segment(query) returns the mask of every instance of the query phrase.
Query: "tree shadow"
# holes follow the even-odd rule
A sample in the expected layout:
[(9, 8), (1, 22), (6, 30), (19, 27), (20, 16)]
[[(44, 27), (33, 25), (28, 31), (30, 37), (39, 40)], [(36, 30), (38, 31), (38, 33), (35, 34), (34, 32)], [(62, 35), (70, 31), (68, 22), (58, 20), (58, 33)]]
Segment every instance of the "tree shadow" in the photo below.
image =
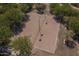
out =
[(37, 12), (39, 14), (44, 14), (44, 10), (38, 9)]
[(17, 35), (22, 32), (24, 27), (25, 27), (25, 23), (31, 20), (28, 18), (31, 16), (27, 15), (24, 15), (21, 21), (22, 22), (15, 22), (10, 25), (10, 27), (12, 31), (14, 34), (15, 35)]
[(59, 23), (60, 23), (60, 19), (57, 17), (55, 16), (53, 17), (56, 22)]
[(22, 22), (26, 22), (30, 21), (29, 17), (31, 17), (29, 15), (25, 14), (22, 19)]
[(15, 35), (18, 35), (21, 31), (22, 33), (22, 29), (24, 26), (24, 24), (18, 23), (16, 22), (14, 23), (10, 26), (12, 31)]
[(69, 40), (65, 40), (65, 44), (68, 48), (72, 48), (71, 49), (76, 47), (76, 43), (73, 41)]
[(59, 23), (63, 24), (64, 22), (64, 16), (62, 15), (57, 15), (53, 17), (56, 22)]
[(11, 50), (10, 52), (7, 46), (0, 46), (0, 56), (7, 56), (11, 55)]
[(79, 43), (79, 34), (75, 34), (72, 38), (73, 38), (73, 40)]

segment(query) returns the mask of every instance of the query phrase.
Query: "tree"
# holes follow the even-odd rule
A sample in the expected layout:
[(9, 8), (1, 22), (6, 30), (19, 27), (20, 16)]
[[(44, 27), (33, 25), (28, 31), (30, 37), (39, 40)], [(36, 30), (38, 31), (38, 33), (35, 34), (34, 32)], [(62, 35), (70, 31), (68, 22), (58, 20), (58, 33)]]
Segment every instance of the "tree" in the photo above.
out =
[(39, 14), (43, 14), (46, 8), (47, 7), (43, 4), (40, 3), (36, 4), (36, 9)]
[(23, 15), (20, 11), (16, 9), (11, 9), (13, 10), (10, 10), (5, 13), (5, 18), (6, 16), (7, 21), (9, 21), (9, 26), (15, 35), (16, 34), (17, 34), (22, 31), (22, 21)]
[(5, 13), (6, 18), (9, 18), (7, 19), (11, 22), (9, 23), (17, 22), (21, 22), (23, 14), (18, 10), (16, 9), (12, 9), (8, 11)]
[(1, 2), (0, 7), (0, 52), (1, 54), (0, 55), (4, 55), (2, 54), (6, 55), (4, 53), (6, 52), (2, 50), (6, 50), (5, 49), (6, 46), (8, 50), (9, 46), (7, 45), (10, 43), (10, 39), (8, 39), (12, 37), (13, 34), (14, 36), (16, 32), (17, 33), (21, 32), (23, 27), (22, 28), (23, 24), (23, 21), (22, 23), (23, 19), (24, 12), (22, 12), (22, 10), (26, 11), (24, 10), (31, 10), (29, 9), (33, 6), (30, 4), (21, 4), (23, 5), (19, 4), (12, 4), (14, 3), (10, 4), (6, 3), (2, 4)]
[[(3, 45), (4, 46), (8, 44), (9, 40), (9, 39), (13, 34), (9, 26), (9, 22), (4, 15), (1, 15), (0, 18), (0, 46)], [(1, 43), (4, 42), (4, 44)]]
[(11, 9), (15, 9), (13, 8), (18, 9), (19, 9), (18, 4), (11, 3), (13, 4), (6, 3), (2, 4), (1, 2), (0, 7), (0, 14), (3, 14)]
[(68, 4), (61, 4), (63, 5), (58, 4), (54, 3), (56, 4), (50, 4), (49, 8), (50, 6), (50, 12), (53, 14), (58, 15), (71, 16), (77, 16), (78, 18), (79, 14), (79, 11), (75, 10)]
[(4, 25), (0, 27), (0, 55), (10, 55), (10, 52), (8, 50), (8, 44), (10, 43), (10, 39), (9, 39), (12, 35), (12, 33), (9, 27), (8, 26), (4, 26)]
[(19, 55), (23, 56), (26, 55), (27, 55), (27, 56), (31, 54), (32, 46), (30, 41), (28, 37), (20, 37), (16, 39), (12, 42), (11, 46), (14, 50), (15, 51), (19, 51)]
[(79, 33), (79, 19), (75, 17), (66, 17), (66, 21), (67, 19), (66, 24), (68, 25), (69, 29), (73, 30), (74, 33)]
[[(74, 32), (72, 33), (69, 35), (68, 36), (72, 35), (72, 39), (78, 42), (79, 44), (79, 19), (76, 17), (67, 17), (65, 18), (68, 29), (69, 30), (67, 31), (72, 30)], [(69, 33), (70, 32), (68, 32), (68, 33)], [(73, 34), (74, 33), (74, 36)]]
[(23, 3), (25, 4), (20, 4), (21, 10), (23, 13), (26, 13), (31, 11), (32, 9), (32, 5), (34, 4), (27, 4)]

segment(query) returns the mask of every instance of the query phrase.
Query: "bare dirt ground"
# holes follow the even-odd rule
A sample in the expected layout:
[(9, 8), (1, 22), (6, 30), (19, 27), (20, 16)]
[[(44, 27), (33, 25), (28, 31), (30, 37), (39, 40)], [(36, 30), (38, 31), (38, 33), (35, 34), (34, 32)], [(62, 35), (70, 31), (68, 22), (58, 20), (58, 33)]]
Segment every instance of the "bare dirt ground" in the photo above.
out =
[(64, 34), (64, 32), (65, 32), (63, 27), (60, 27), (60, 24), (56, 22), (54, 18), (53, 19), (53, 15), (49, 14), (48, 10), (49, 10), (48, 4), (46, 4), (47, 6), (47, 10), (46, 8), (47, 12), (46, 10), (45, 14), (41, 15), (36, 13), (36, 10), (29, 13), (27, 14), (30, 15), (30, 20), (26, 23), (25, 24), (25, 28), (24, 28), (22, 33), (18, 34), (21, 36), (29, 36), (31, 39), (32, 45), (33, 43), (32, 56), (44, 56), (59, 55), (63, 55), (61, 56), (68, 55), (77, 55), (77, 54), (76, 50), (78, 49), (70, 49), (66, 47), (63, 43), (63, 39), (65, 38), (62, 38)]
[[(57, 40), (58, 38), (57, 37), (59, 29), (59, 24), (55, 22), (55, 21), (51, 15), (48, 16), (47, 14), (45, 21), (46, 20), (43, 25), (42, 26), (41, 30), (41, 34), (39, 32), (39, 36), (38, 34), (37, 39), (34, 45), (35, 48), (46, 51), (46, 52), (53, 53), (55, 52)], [(42, 33), (43, 35), (42, 37), (41, 35)], [(47, 21), (47, 24), (44, 24), (46, 23)], [(41, 41), (38, 40), (42, 39), (41, 40)]]
[[(77, 48), (72, 49), (68, 48), (65, 44), (64, 46), (64, 41), (65, 37), (64, 39), (65, 34), (66, 30), (65, 32), (65, 28), (62, 24), (60, 27), (59, 35), (58, 36), (59, 40), (58, 38), (57, 48), (54, 55), (63, 56), (78, 56), (79, 54), (79, 46), (75, 47)], [(73, 6), (70, 4), (71, 7), (76, 10), (79, 10), (79, 8), (77, 8)]]
[[(41, 15), (36, 13), (36, 11), (33, 11), (27, 14), (30, 15), (30, 20), (25, 24), (25, 28), (24, 28), (22, 33), (18, 34), (21, 36), (29, 36), (31, 39), (32, 45), (33, 43), (32, 55), (39, 55), (37, 56), (42, 55), (40, 56), (45, 55), (53, 55), (54, 54), (57, 47), (58, 34), (59, 30), (59, 23), (58, 23), (54, 20), (53, 15), (52, 15), (47, 12), (44, 13), (46, 14)], [(50, 10), (48, 8), (47, 6), (47, 10)]]
[(56, 55), (61, 56), (77, 56), (78, 55), (77, 50), (79, 49), (76, 48), (72, 49), (68, 48), (65, 44), (64, 46), (65, 33), (66, 32), (64, 26), (62, 24), (60, 27), (59, 36), (58, 34), (59, 38), (57, 45), (57, 48), (54, 55), (58, 56)]
[[(33, 42), (33, 50), (32, 51), (34, 55), (36, 52), (38, 53), (41, 49), (42, 50), (48, 52), (50, 54), (55, 52), (57, 41), (58, 38), (57, 37), (59, 29), (59, 24), (55, 22), (55, 21), (52, 16), (53, 15), (48, 15), (42, 14), (44, 15), (40, 15), (36, 13), (35, 12), (34, 10), (33, 12), (29, 13), (30, 17), (30, 20), (26, 23), (26, 27), (24, 28), (22, 33), (20, 33), (20, 36), (29, 36), (31, 39), (32, 44)], [(41, 35), (41, 34), (43, 34), (42, 38)], [(41, 41), (38, 40), (42, 39), (41, 40)], [(47, 53), (46, 55), (48, 55)], [(44, 54), (45, 56), (45, 53)], [(38, 50), (38, 52), (37, 51)]]
[(72, 8), (79, 11), (79, 8), (74, 6), (70, 4), (69, 4)]

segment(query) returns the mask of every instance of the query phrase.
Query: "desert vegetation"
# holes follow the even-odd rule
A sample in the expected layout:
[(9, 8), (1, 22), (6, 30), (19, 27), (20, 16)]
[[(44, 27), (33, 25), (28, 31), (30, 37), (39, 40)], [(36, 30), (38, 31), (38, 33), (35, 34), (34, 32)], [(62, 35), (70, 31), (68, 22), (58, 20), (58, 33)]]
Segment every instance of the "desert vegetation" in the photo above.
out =
[(16, 55), (24, 56), (28, 56), (31, 55), (32, 45), (30, 41), (29, 37), (20, 37), (16, 38), (13, 42), (12, 40), (11, 46), (15, 52), (19, 51), (18, 52), (18, 54), (16, 53)]
[[(24, 14), (26, 13), (26, 14), (31, 11), (32, 7), (32, 4), (13, 4), (3, 3), (5, 4), (0, 4), (0, 55), (8, 55), (11, 53), (8, 54), (8, 50), (7, 52), (8, 48), (8, 46), (10, 41), (10, 37), (15, 36), (13, 35), (17, 34), (22, 31), (23, 24), (23, 20), (22, 22), (24, 16), (28, 16)], [(5, 47), (6, 47), (6, 48), (5, 49)]]
[[(60, 22), (62, 24), (66, 27), (68, 33), (71, 33), (71, 32), (68, 31), (72, 31), (72, 34), (70, 35), (67, 34), (67, 37), (66, 37), (66, 43), (68, 43), (68, 44), (66, 44), (68, 46), (69, 45), (69, 48), (70, 46), (74, 46), (75, 47), (76, 46), (75, 42), (73, 40), (75, 39), (78, 42), (79, 41), (78, 34), (79, 34), (79, 19), (78, 18), (79, 17), (79, 11), (74, 9), (69, 4), (50, 4), (50, 13), (55, 15), (55, 19), (56, 19), (56, 21)], [(71, 41), (73, 42), (73, 44), (69, 44), (69, 42), (71, 43)], [(71, 37), (70, 39), (69, 37)], [(67, 42), (68, 40), (69, 42)], [(73, 37), (75, 37), (73, 38)], [(61, 16), (62, 16), (62, 17)], [(71, 40), (72, 39), (72, 40)], [(75, 44), (75, 45), (74, 44)], [(71, 47), (72, 48), (72, 47)]]

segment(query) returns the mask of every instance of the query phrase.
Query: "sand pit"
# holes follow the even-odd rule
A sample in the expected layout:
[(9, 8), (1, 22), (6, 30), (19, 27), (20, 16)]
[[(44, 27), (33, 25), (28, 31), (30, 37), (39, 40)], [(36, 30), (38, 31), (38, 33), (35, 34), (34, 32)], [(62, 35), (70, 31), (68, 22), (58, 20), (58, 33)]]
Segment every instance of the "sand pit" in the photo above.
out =
[[(58, 37), (59, 25), (59, 24), (55, 22), (51, 15), (49, 16), (48, 14), (46, 17), (46, 20), (43, 25), (42, 24), (41, 32), (40, 32), (34, 45), (34, 49), (35, 48), (46, 51), (46, 52), (53, 53), (55, 52), (57, 45), (56, 47)], [(46, 23), (47, 21), (47, 24), (44, 24)], [(40, 35), (43, 34), (43, 36)], [(41, 40), (41, 41), (38, 40), (42, 39)]]
[(57, 40), (58, 38), (57, 39), (59, 28), (59, 23), (56, 23), (54, 19), (53, 20), (53, 16), (49, 14), (45, 14), (41, 15), (38, 14), (33, 11), (34, 12), (29, 13), (30, 17), (30, 21), (27, 22), (25, 28), (24, 28), (22, 33), (20, 33), (20, 36), (29, 36), (31, 39), (32, 44), (33, 42), (33, 48), (32, 52), (35, 53), (34, 51), (36, 51), (34, 49), (42, 50), (47, 52), (50, 53), (54, 53), (56, 49)]

